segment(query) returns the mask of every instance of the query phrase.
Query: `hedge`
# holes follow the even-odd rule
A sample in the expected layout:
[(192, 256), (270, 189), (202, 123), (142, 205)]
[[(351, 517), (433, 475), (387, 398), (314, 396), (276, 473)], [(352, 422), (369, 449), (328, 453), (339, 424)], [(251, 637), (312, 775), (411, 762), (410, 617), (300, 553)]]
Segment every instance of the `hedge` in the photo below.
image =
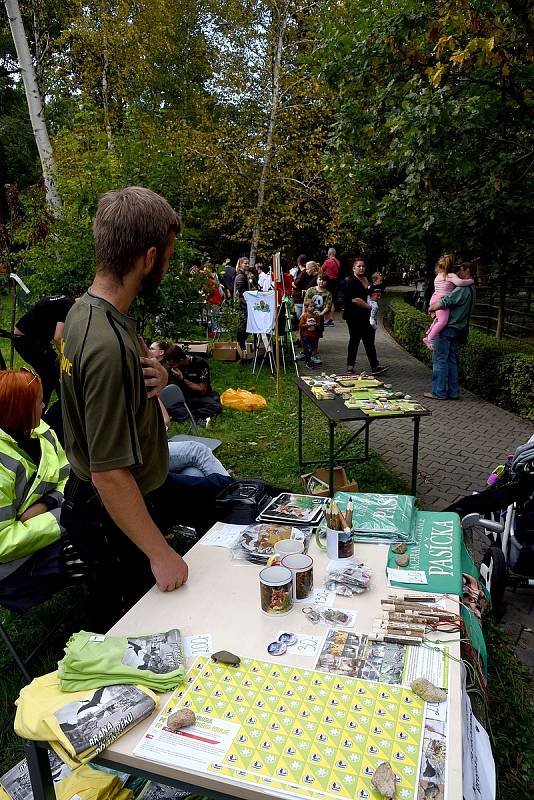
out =
[[(480, 396), (529, 420), (534, 420), (534, 348), (506, 340), (498, 340), (471, 327), (468, 343), (458, 350), (458, 364), (460, 381), (468, 389)], [(401, 297), (388, 296), (385, 311), (385, 319), (392, 333), (399, 343), (413, 355), (430, 366), (432, 362), (432, 354), (422, 344), (422, 339), (429, 323), (429, 317), (410, 305)]]

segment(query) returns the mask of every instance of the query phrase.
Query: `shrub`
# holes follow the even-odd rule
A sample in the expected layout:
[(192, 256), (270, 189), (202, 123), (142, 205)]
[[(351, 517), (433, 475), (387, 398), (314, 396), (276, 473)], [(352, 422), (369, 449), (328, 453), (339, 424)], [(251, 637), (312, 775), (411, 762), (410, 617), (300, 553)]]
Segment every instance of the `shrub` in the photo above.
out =
[[(471, 327), (468, 343), (458, 350), (458, 366), (460, 379), (465, 387), (482, 397), (519, 414), (528, 419), (534, 419), (534, 348), (506, 340), (498, 340)], [(428, 316), (409, 305), (403, 298), (390, 296), (385, 311), (385, 318), (393, 334), (399, 343), (413, 355), (426, 364), (431, 365), (431, 354), (422, 344), (422, 338), (428, 326)]]

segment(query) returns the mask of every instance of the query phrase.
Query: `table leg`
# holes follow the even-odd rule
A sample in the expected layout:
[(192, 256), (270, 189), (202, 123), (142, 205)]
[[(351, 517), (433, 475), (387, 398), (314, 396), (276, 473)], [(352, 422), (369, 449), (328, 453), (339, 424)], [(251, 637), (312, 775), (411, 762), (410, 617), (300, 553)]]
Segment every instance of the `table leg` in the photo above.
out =
[(28, 767), (32, 790), (34, 800), (55, 800), (55, 793), (50, 764), (48, 754), (48, 750), (44, 747), (40, 747), (33, 741), (26, 740), (25, 745), (25, 754)]
[(298, 388), (298, 450), (299, 470), (302, 470), (303, 466), (303, 459), (302, 444), (303, 434), (302, 411), (302, 393), (300, 388)]
[(335, 424), (331, 421), (329, 421), (329, 496), (333, 498), (334, 492), (334, 440)]
[(419, 437), (420, 417), (413, 417), (414, 425), (413, 453), (412, 454), (412, 478), (411, 491), (413, 496), (416, 496), (417, 479), (418, 461)]

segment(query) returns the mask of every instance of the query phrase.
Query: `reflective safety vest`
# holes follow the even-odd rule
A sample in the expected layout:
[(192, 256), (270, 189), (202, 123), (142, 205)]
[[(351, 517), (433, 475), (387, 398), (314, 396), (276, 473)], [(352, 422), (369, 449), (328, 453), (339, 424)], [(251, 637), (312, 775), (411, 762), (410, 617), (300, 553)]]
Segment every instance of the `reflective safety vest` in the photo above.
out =
[[(0, 429), (0, 578), (4, 578), (15, 570), (32, 554), (59, 539), (61, 534), (59, 519), (64, 489), (70, 469), (65, 453), (53, 430), (42, 420), (38, 427), (32, 431), (31, 438), (38, 438), (40, 442), (40, 459), (38, 465), (34, 464), (28, 455), (10, 435)], [(22, 522), (18, 519), (28, 508), (46, 496), (56, 499), (58, 507)]]

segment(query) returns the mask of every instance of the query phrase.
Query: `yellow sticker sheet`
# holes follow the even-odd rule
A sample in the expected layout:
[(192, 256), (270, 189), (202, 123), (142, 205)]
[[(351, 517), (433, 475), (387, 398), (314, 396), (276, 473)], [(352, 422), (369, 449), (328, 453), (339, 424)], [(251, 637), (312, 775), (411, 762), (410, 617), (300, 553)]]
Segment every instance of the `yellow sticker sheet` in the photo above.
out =
[[(225, 725), (233, 732), (213, 760), (206, 760), (206, 771), (226, 776), (246, 784), (254, 784), (299, 797), (339, 797), (348, 800), (380, 797), (370, 784), (374, 771), (383, 760), (390, 763), (397, 777), (397, 799), (416, 800), (419, 764), (425, 713), (425, 702), (404, 687), (243, 658), (239, 667), (214, 664), (208, 656), (197, 660), (188, 674), (185, 686), (175, 691), (155, 723), (164, 731), (166, 716), (177, 708), (186, 707), (195, 711), (200, 729), (224, 731)], [(206, 733), (204, 739), (216, 739), (214, 735)]]

